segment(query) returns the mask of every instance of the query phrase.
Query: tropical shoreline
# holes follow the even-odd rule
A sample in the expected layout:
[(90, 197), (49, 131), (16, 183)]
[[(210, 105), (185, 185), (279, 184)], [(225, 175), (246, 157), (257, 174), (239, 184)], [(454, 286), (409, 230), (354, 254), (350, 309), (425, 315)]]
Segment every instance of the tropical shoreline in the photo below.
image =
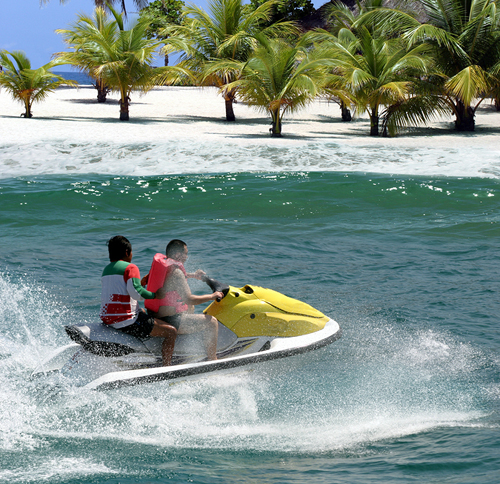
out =
[(472, 132), (458, 132), (453, 129), (453, 117), (437, 119), (428, 126), (410, 129), (392, 138), (369, 136), (369, 120), (364, 114), (350, 122), (342, 122), (337, 104), (318, 99), (302, 110), (285, 116), (283, 126), (283, 138), (278, 139), (269, 137), (270, 121), (267, 114), (240, 103), (235, 104), (236, 123), (227, 122), (224, 117), (224, 102), (216, 88), (178, 87), (158, 87), (144, 95), (133, 93), (130, 111), (130, 122), (119, 121), (119, 96), (115, 93), (108, 94), (108, 102), (100, 104), (96, 102), (96, 90), (91, 86), (82, 86), (78, 88), (60, 87), (44, 101), (33, 105), (34, 118), (28, 119), (20, 117), (23, 108), (19, 102), (15, 102), (5, 90), (0, 91), (0, 119), (1, 141), (3, 145), (31, 142), (45, 142), (56, 141), (134, 143), (154, 142), (170, 140), (225, 141), (241, 145), (292, 146), (317, 142), (330, 142), (359, 146), (451, 149), (470, 148), (472, 144), (497, 151), (500, 132), (500, 114), (485, 100), (478, 110), (476, 117), (476, 130)]

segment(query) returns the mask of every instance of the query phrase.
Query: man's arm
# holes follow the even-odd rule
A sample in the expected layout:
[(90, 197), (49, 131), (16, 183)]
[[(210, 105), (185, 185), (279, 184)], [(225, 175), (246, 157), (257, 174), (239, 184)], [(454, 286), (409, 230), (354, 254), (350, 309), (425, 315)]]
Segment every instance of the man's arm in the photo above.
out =
[(214, 300), (218, 298), (223, 298), (223, 294), (217, 291), (211, 294), (199, 295), (193, 295), (187, 282), (186, 278), (183, 273), (180, 269), (175, 269), (171, 275), (168, 279), (170, 279), (171, 287), (175, 287), (179, 295), (184, 303), (190, 306), (197, 305)]
[(155, 299), (155, 293), (149, 291), (141, 285), (140, 279), (136, 278), (132, 278), (127, 281), (127, 289), (131, 297), (135, 299), (140, 301), (146, 299)]
[(155, 293), (149, 291), (141, 285), (140, 274), (139, 269), (133, 264), (129, 264), (125, 271), (125, 275), (124, 276), (127, 282), (127, 291), (132, 298), (136, 300), (141, 301), (145, 299), (163, 299), (165, 296), (165, 292), (162, 287)]
[(203, 276), (206, 276), (206, 274), (203, 270), (199, 269), (196, 272), (192, 273), (187, 273), (187, 278), (194, 278), (200, 280), (201, 280)]

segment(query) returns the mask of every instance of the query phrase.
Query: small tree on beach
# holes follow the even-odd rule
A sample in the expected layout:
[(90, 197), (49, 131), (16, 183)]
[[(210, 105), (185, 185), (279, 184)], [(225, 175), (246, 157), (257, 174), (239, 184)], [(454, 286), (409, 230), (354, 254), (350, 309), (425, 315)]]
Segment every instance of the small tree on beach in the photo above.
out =
[(324, 69), (322, 69), (320, 60), (309, 60), (307, 46), (299, 43), (293, 47), (283, 40), (277, 39), (268, 39), (261, 35), (257, 35), (260, 44), (243, 68), (241, 78), (227, 86), (229, 90), (237, 87), (241, 99), (249, 105), (265, 111), (270, 114), (272, 123), (270, 131), (272, 137), (282, 137), (282, 121), (285, 113), (299, 110), (312, 101), (319, 92), (324, 81)]
[[(409, 49), (401, 38), (388, 38), (380, 32), (372, 32), (361, 26), (355, 35), (352, 31), (342, 30), (339, 34), (345, 41), (335, 43), (333, 47), (332, 62), (338, 69), (345, 81), (344, 87), (359, 111), (366, 111), (370, 118), (370, 136), (380, 135), (380, 118), (384, 118), (384, 124), (394, 134), (397, 128), (420, 121), (425, 121), (443, 106), (437, 105), (428, 112), (429, 104), (421, 100), (419, 109), (414, 97), (417, 92), (422, 91), (420, 85), (427, 81), (433, 65), (429, 53), (429, 47), (422, 44)], [(387, 118), (395, 115), (396, 111), (399, 113), (398, 124), (394, 124), (396, 116), (390, 124)], [(381, 111), (385, 106), (385, 111)]]
[(237, 93), (237, 85), (228, 86), (240, 77), (242, 67), (252, 53), (257, 43), (255, 36), (259, 34), (268, 37), (275, 37), (298, 31), (293, 23), (287, 22), (263, 26), (270, 18), (275, 0), (270, 0), (253, 10), (241, 0), (208, 0), (208, 12), (196, 6), (187, 6), (183, 12), (183, 22), (181, 26), (169, 28), (166, 32), (169, 36), (169, 52), (182, 51), (180, 66), (189, 70), (196, 79), (197, 84), (203, 86), (215, 86), (220, 88), (225, 101), (227, 121), (235, 121), (233, 106)]
[[(385, 0), (355, 0), (355, 6), (350, 7), (338, 0), (325, 5), (323, 14), (328, 26), (328, 31), (318, 30), (306, 34), (310, 40), (318, 43), (320, 47), (326, 47), (321, 55), (325, 56), (332, 65), (332, 70), (324, 93), (327, 98), (337, 102), (340, 106), (343, 121), (351, 121), (349, 106), (357, 104), (353, 95), (352, 85), (342, 73), (339, 62), (334, 61), (337, 56), (345, 58), (345, 51), (349, 51), (354, 48), (354, 54), (361, 55), (359, 40), (366, 30), (374, 38), (388, 38), (383, 31), (383, 22), (363, 22), (363, 18), (370, 12), (376, 11), (389, 2)], [(415, 14), (412, 8), (414, 4), (410, 5), (403, 0), (393, 0), (391, 4), (400, 6), (406, 13)], [(328, 45), (336, 47), (329, 50)], [(365, 109), (358, 104), (358, 109)], [(372, 70), (376, 70), (375, 65)], [(396, 104), (401, 104), (400, 100)]]
[(176, 67), (169, 67), (153, 68), (152, 63), (155, 53), (160, 43), (153, 39), (148, 39), (146, 34), (148, 22), (139, 20), (131, 24), (129, 29), (125, 29), (123, 16), (110, 7), (114, 20), (109, 23), (106, 19), (107, 13), (100, 7), (95, 10), (94, 18), (103, 18), (101, 23), (107, 27), (102, 29), (96, 27), (97, 22), (85, 15), (79, 15), (78, 20), (72, 29), (57, 31), (64, 35), (68, 43), (73, 47), (73, 51), (60, 53), (58, 58), (66, 63), (71, 64), (90, 74), (95, 79), (99, 78), (112, 90), (120, 93), (120, 120), (124, 121), (129, 120), (130, 95), (132, 91), (147, 92), (155, 86), (166, 82), (167, 75), (182, 70)]
[[(100, 64), (101, 60), (99, 57), (102, 53), (101, 49), (89, 48), (84, 48), (88, 43), (89, 37), (100, 35), (102, 39), (108, 38), (111, 43), (116, 31), (116, 24), (114, 19), (110, 19), (103, 8), (96, 8), (92, 18), (87, 16), (81, 15), (76, 23), (69, 29), (60, 29), (55, 32), (62, 34), (65, 42), (69, 47), (74, 49), (74, 53), (79, 52), (82, 62), (74, 65), (89, 76), (94, 79), (97, 92), (97, 102), (104, 103), (110, 90), (101, 76), (96, 76), (95, 66)], [(93, 53), (95, 57), (93, 60), (89, 58)], [(75, 59), (76, 55), (72, 54), (73, 62)]]
[(0, 71), (0, 86), (9, 91), (13, 98), (24, 104), (25, 111), (21, 116), (28, 118), (32, 117), (31, 107), (34, 102), (39, 102), (43, 100), (58, 87), (64, 84), (69, 85), (76, 85), (76, 81), (66, 80), (61, 76), (50, 72), (52, 68), (61, 64), (55, 61), (50, 62), (36, 69), (32, 69), (30, 61), (22, 51), (9, 52), (4, 50), (0, 52), (0, 63), (5, 68)]

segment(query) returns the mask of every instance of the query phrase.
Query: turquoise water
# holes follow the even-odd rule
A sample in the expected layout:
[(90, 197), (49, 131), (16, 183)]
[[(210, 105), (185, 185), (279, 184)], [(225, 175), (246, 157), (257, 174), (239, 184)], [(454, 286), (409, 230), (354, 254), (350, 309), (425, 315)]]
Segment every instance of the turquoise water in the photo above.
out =
[[(235, 173), (140, 176), (76, 174), (0, 178), (0, 483), (154, 483), (183, 482), (364, 483), (369, 482), (498, 483), (500, 436), (500, 383), (499, 284), (500, 186), (497, 178), (373, 174), (344, 171)], [(55, 349), (67, 343), (63, 324), (96, 320), (99, 304), (101, 271), (107, 260), (106, 239), (116, 234), (126, 235), (134, 245), (134, 261), (145, 274), (155, 252), (162, 251), (170, 238), (183, 238), (190, 247), (189, 269), (199, 268), (234, 286), (250, 283), (272, 288), (310, 303), (339, 322), (344, 337), (330, 346), (310, 354), (261, 365), (260, 369), (172, 385), (160, 383), (106, 392), (85, 392), (66, 381), (27, 379), (38, 363)], [(193, 291), (204, 291), (202, 283), (194, 282)]]

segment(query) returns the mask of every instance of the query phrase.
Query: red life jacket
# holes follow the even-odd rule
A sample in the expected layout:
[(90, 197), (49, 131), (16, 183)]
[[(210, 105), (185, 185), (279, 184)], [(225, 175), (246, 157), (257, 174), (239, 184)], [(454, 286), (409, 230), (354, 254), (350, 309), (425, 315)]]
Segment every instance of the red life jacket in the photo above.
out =
[[(171, 274), (173, 270), (177, 268), (181, 269), (186, 277), (186, 272), (182, 263), (173, 259), (167, 258), (163, 253), (157, 253), (154, 257), (149, 274), (147, 288), (150, 292), (155, 292), (162, 287), (167, 277)], [(176, 290), (167, 292), (166, 296), (163, 300), (155, 299), (145, 299), (145, 307), (154, 312), (158, 312), (160, 306), (168, 306), (176, 308), (176, 313), (181, 313), (188, 310), (188, 306), (184, 303), (182, 301), (178, 293)]]

